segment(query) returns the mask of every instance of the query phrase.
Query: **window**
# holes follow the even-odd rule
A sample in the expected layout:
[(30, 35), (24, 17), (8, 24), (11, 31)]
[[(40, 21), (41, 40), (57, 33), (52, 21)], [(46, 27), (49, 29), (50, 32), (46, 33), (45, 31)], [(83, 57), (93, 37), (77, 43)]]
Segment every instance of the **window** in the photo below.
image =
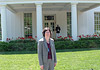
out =
[(71, 31), (72, 31), (71, 28), (71, 12), (67, 12), (67, 36), (70, 36), (68, 35), (72, 36)]
[(54, 16), (45, 16), (45, 18), (44, 16), (45, 20), (54, 20)]
[(2, 38), (2, 34), (1, 23), (1, 13), (0, 15), (0, 41)]
[(55, 34), (56, 36), (55, 31), (56, 19), (56, 14), (47, 14), (49, 15), (44, 15), (44, 16), (43, 20), (44, 18), (43, 24), (43, 28), (48, 27), (49, 27), (52, 32), (52, 38), (55, 38)]
[(29, 38), (27, 37), (32, 36), (32, 13), (24, 13), (24, 32), (25, 38)]
[(94, 13), (94, 21), (95, 25), (94, 23), (94, 28), (95, 34), (100, 34), (100, 13)]
[(55, 15), (48, 15), (44, 16), (44, 27), (49, 27), (53, 32), (55, 28)]

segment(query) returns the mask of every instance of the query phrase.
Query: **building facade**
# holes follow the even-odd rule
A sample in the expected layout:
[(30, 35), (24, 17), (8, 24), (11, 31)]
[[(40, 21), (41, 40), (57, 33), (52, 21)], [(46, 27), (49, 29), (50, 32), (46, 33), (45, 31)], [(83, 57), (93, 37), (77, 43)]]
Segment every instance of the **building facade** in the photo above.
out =
[(53, 35), (51, 36), (54, 38), (56, 38), (56, 30), (55, 32), (56, 25), (59, 25), (61, 29), (60, 37), (61, 36), (66, 37), (70, 35), (74, 40), (78, 40), (77, 36), (82, 34), (87, 35), (100, 34), (100, 12), (100, 0), (65, 0), (37, 0), (4, 0), (6, 1), (0, 0), (0, 22), (1, 20), (0, 27), (0, 37), (2, 41), (6, 41), (8, 37), (9, 38), (14, 39), (14, 40), (19, 37), (26, 37), (33, 36), (31, 37), (36, 38), (37, 42), (41, 37), (42, 39), (42, 31), (44, 27), (49, 27), (52, 31)]

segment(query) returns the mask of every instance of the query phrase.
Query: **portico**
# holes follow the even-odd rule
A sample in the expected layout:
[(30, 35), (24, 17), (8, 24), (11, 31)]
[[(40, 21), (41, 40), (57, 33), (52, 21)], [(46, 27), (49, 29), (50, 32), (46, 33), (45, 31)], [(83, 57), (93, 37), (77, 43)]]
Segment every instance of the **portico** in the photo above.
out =
[[(34, 16), (34, 19), (32, 17), (32, 21), (33, 23), (33, 19), (35, 21), (34, 24), (32, 24), (32, 29), (34, 33), (31, 33), (33, 34), (31, 35), (36, 34), (32, 37), (37, 36), (37, 42), (41, 37), (42, 39), (42, 30), (44, 26), (44, 14), (46, 14), (47, 16), (46, 12), (48, 11), (48, 12), (52, 11), (56, 12), (57, 11), (61, 12), (59, 11), (68, 11), (72, 13), (71, 16), (71, 25), (72, 23), (71, 29), (72, 37), (75, 41), (79, 39), (77, 38), (78, 34), (78, 24), (81, 24), (77, 22), (79, 21), (78, 17), (78, 12), (84, 12), (88, 10), (92, 9), (98, 6), (100, 6), (100, 1), (98, 0), (92, 1), (92, 0), (90, 1), (86, 0), (84, 1), (80, 0), (72, 1), (66, 0), (68, 1), (55, 1), (57, 0), (53, 1), (52, 0), (50, 1), (37, 1), (33, 0), (35, 1), (32, 0), (28, 1), (30, 0), (26, 1), (27, 0), (23, 1), (21, 1), (19, 2), (18, 0), (16, 1), (17, 0), (13, 1), (2, 2), (0, 3), (1, 11), (1, 19), (2, 35), (2, 41), (6, 41), (7, 38), (9, 34), (7, 28), (8, 26), (6, 25), (10, 25), (6, 22), (9, 20), (7, 20), (8, 18), (7, 13), (7, 9), (12, 12), (15, 17), (17, 16), (15, 15), (19, 12), (21, 12), (23, 15), (23, 12), (31, 11), (32, 13), (34, 10), (35, 14), (32, 15), (36, 16), (36, 20)], [(21, 34), (17, 36), (14, 37), (23, 36), (23, 37), (25, 36), (23, 32), (26, 32), (24, 31), (24, 22), (23, 20), (25, 19), (20, 20), (22, 19), (17, 19), (22, 21), (19, 23), (23, 23), (23, 24), (20, 25), (22, 26), (20, 26), (22, 34)], [(65, 23), (60, 23), (62, 27), (62, 30), (65, 30), (63, 28), (63, 24), (64, 26), (65, 24)], [(57, 22), (57, 20), (61, 20), (56, 18), (55, 26), (54, 27), (56, 26)], [(67, 30), (65, 34), (66, 34), (67, 37)], [(62, 36), (64, 32), (62, 31), (63, 33), (62, 32)], [(23, 16), (18, 15), (21, 17)], [(64, 28), (68, 28), (66, 27), (64, 27)], [(13, 34), (16, 35), (16, 34), (17, 33)], [(51, 15), (53, 14), (52, 12)], [(49, 15), (50, 15), (49, 13), (48, 16)], [(16, 20), (15, 18), (14, 20)], [(35, 23), (36, 21), (36, 25)], [(67, 22), (66, 23), (67, 25)], [(15, 27), (16, 29), (16, 26)]]

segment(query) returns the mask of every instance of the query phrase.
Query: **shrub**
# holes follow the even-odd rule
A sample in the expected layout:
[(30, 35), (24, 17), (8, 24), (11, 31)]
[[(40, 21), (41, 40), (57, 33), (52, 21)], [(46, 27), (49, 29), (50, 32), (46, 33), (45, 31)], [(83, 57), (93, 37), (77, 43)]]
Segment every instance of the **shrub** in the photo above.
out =
[(0, 51), (7, 51), (8, 49), (8, 44), (10, 43), (4, 42), (0, 42)]
[[(69, 49), (82, 48), (100, 48), (100, 40), (94, 40), (96, 39), (92, 40), (88, 39), (84, 40), (80, 39), (82, 40), (75, 41), (64, 39), (59, 40), (61, 39), (57, 40), (55, 40), (55, 48), (58, 49)], [(12, 40), (14, 41), (6, 42), (0, 42), (0, 51), (37, 51), (37, 42), (34, 40)]]
[(100, 40), (82, 40), (74, 41), (66, 40), (60, 41), (56, 40), (55, 43), (55, 44), (56, 49), (69, 49), (82, 48), (100, 48)]
[(36, 43), (37, 44), (35, 40), (12, 40), (14, 41), (6, 42), (0, 42), (0, 51), (33, 51), (37, 49), (36, 47)]

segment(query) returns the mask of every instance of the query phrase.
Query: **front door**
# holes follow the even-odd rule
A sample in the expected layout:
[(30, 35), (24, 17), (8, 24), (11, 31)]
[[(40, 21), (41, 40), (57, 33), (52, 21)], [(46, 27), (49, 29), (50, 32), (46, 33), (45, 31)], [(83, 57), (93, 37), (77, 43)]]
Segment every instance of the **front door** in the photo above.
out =
[(52, 38), (56, 38), (55, 25), (56, 25), (55, 22), (55, 15), (45, 15), (44, 18), (44, 22), (43, 27), (46, 28), (44, 27), (49, 27), (52, 32)]

